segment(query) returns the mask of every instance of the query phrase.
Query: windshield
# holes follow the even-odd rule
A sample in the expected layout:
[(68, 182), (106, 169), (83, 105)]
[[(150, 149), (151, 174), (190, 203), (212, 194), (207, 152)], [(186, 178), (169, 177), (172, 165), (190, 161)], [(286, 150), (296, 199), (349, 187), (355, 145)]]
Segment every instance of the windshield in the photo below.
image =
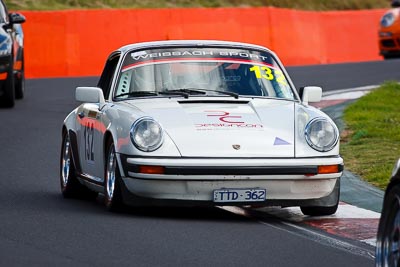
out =
[(272, 56), (266, 52), (238, 49), (216, 48), (168, 48), (131, 52), (125, 57), (118, 80), (114, 98), (123, 99), (133, 97), (145, 97), (163, 95), (184, 94), (185, 96), (192, 95), (258, 96), (263, 97), (281, 98), (293, 100), (294, 94), (284, 74)]

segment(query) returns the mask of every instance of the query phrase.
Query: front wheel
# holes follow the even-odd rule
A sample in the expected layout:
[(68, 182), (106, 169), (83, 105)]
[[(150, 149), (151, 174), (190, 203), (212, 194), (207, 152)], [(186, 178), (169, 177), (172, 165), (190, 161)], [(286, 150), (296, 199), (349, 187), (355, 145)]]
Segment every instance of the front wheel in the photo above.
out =
[(385, 60), (389, 60), (399, 58), (400, 56), (400, 55), (395, 55), (389, 54), (391, 55), (383, 55), (383, 57)]
[(376, 250), (376, 266), (399, 266), (400, 262), (400, 185), (398, 184), (391, 188), (389, 192), (386, 192), (383, 209), (379, 224), (377, 237)]
[[(313, 216), (325, 216), (334, 214), (337, 210), (339, 205), (340, 191), (340, 177), (336, 182), (333, 192), (329, 195), (320, 200), (318, 204), (318, 201), (315, 206), (301, 206), (300, 208), (301, 210), (304, 215)], [(318, 205), (319, 204), (323, 204), (323, 203), (327, 204), (330, 206), (326, 206)]]
[(9, 108), (12, 108), (15, 104), (15, 94), (14, 79), (13, 68), (13, 64), (12, 60), (11, 60), (7, 74), (7, 78), (6, 79), (3, 83), (3, 94), (1, 98), (1, 102), (2, 106)]
[(304, 207), (300, 207), (302, 212), (304, 215), (315, 216), (325, 216), (335, 214), (338, 208), (338, 202), (336, 205), (332, 206), (325, 207), (321, 206), (314, 206)]
[(24, 62), (24, 57), (22, 53), (21, 64), (21, 69), (16, 80), (15, 81), (15, 95), (16, 99), (21, 99), (24, 97), (25, 89), (25, 81)]
[(105, 184), (104, 188), (105, 202), (106, 208), (110, 211), (119, 211), (123, 206), (121, 189), (120, 185), (121, 181), (121, 178), (116, 157), (115, 147), (114, 146), (113, 141), (109, 142), (106, 156), (105, 175)]
[(81, 184), (80, 184), (76, 177), (75, 168), (74, 163), (72, 159), (72, 154), (70, 138), (68, 133), (64, 131), (62, 139), (62, 143), (60, 163), (60, 181), (61, 191), (64, 198), (81, 197), (86, 188)]

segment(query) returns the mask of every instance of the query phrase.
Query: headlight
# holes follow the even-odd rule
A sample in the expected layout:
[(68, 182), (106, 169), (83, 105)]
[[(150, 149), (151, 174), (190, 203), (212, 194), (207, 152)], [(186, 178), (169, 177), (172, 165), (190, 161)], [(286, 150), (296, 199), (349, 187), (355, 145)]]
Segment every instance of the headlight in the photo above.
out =
[(132, 143), (140, 150), (147, 152), (154, 151), (160, 147), (163, 141), (163, 134), (162, 127), (156, 121), (149, 117), (144, 117), (135, 121), (131, 128), (130, 135)]
[(308, 123), (305, 129), (305, 137), (308, 144), (314, 149), (321, 152), (326, 152), (332, 150), (338, 141), (339, 135), (336, 127), (330, 122), (326, 119), (322, 118), (315, 118)]
[(386, 14), (382, 17), (381, 22), (380, 21), (382, 27), (387, 27), (391, 26), (394, 22), (395, 21), (395, 17), (393, 13), (388, 13)]

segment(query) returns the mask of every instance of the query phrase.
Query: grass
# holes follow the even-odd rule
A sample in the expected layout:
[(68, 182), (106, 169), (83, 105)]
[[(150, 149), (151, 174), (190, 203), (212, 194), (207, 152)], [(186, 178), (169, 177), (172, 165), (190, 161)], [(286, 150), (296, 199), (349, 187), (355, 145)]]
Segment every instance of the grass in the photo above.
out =
[(344, 112), (345, 129), (342, 133), (341, 139), (341, 154), (344, 159), (346, 169), (360, 176), (370, 183), (384, 189), (389, 181), (390, 175), (395, 162), (400, 156), (400, 84), (393, 82), (387, 82), (380, 87), (347, 107)]
[(287, 8), (307, 10), (351, 10), (381, 8), (389, 8), (391, 3), (387, 0), (251, 0), (253, 1), (245, 0), (8, 0), (6, 3), (10, 10), (47, 10), (91, 8), (158, 8), (203, 7), (250, 7), (271, 6), (283, 8)]

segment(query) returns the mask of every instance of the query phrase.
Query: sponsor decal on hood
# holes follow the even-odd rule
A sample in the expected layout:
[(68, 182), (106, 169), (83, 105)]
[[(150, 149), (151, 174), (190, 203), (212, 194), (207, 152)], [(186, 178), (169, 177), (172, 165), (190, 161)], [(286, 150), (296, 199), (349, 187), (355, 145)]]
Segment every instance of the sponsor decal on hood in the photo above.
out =
[(154, 118), (161, 124), (166, 133), (176, 145), (182, 156), (187, 157), (294, 157), (294, 102), (263, 99), (254, 99), (248, 102), (239, 103), (185, 103), (174, 100), (151, 102), (145, 101), (141, 103), (135, 102), (135, 106)]
[(196, 130), (227, 130), (225, 131), (236, 130), (246, 128), (246, 129), (261, 130), (264, 128), (259, 119), (253, 111), (252, 113), (250, 107), (246, 106), (245, 107), (229, 109), (229, 108), (222, 109), (216, 110), (192, 110), (192, 117)]

